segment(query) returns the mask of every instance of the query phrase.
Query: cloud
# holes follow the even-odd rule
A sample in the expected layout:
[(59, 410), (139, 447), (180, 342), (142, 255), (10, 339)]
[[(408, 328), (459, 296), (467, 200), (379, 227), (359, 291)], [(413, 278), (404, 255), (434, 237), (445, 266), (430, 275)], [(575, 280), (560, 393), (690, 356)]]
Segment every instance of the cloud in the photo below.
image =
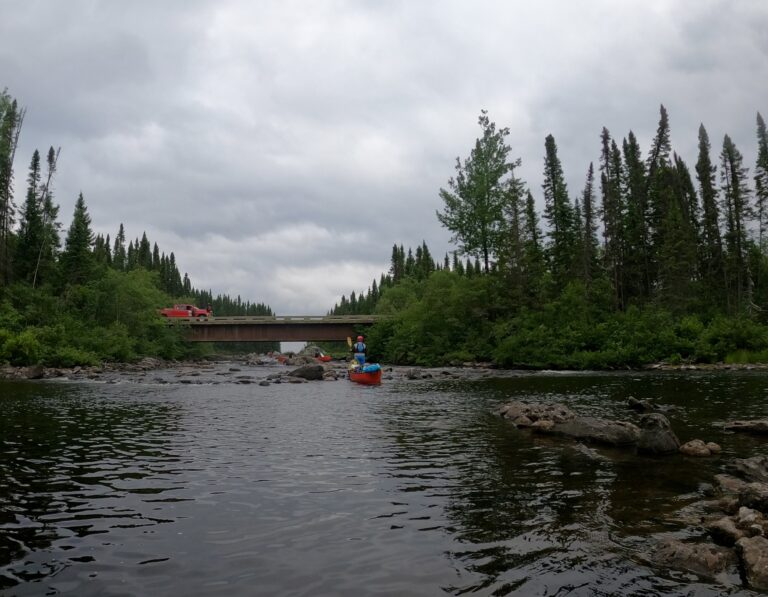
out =
[(768, 112), (768, 4), (746, 0), (612, 1), (509, 3), (494, 1), (363, 2), (346, 0), (248, 2), (244, 0), (107, 3), (84, 0), (56, 3), (33, 0), (5, 12), (0, 27), (0, 82), (28, 108), (17, 165), (17, 185), (23, 186), (24, 172), (33, 148), (62, 147), (56, 194), (66, 228), (77, 193), (83, 191), (97, 231), (114, 234), (122, 221), (130, 239), (144, 232), (166, 252), (173, 251), (195, 285), (270, 303), (279, 313), (325, 311), (343, 294), (364, 288), (383, 271), (393, 242), (414, 246), (425, 240), (436, 257), (449, 249), (449, 233), (437, 223), (438, 191), (454, 173), (455, 157), (466, 157), (479, 133), (476, 116), (485, 107), (496, 124), (509, 127), (512, 155), (523, 158), (520, 174), (539, 198), (545, 135), (555, 135), (572, 197), (581, 190), (588, 163), (599, 158), (599, 131), (605, 125), (618, 140), (633, 130), (646, 150), (657, 125), (659, 104), (664, 103), (671, 116), (673, 147), (691, 164), (695, 157), (698, 123), (706, 124), (715, 149), (727, 131), (752, 165), (756, 111)]

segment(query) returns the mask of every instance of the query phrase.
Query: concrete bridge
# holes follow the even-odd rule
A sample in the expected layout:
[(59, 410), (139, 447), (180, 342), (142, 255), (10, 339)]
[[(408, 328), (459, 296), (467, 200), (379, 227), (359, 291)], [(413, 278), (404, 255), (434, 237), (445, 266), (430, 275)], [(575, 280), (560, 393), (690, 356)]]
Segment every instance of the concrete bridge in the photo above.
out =
[(376, 321), (376, 317), (371, 315), (332, 316), (242, 316), (187, 318), (169, 318), (168, 323), (188, 328), (188, 339), (193, 342), (253, 342), (276, 341), (345, 341), (347, 337), (355, 338), (359, 333), (364, 333), (365, 328)]

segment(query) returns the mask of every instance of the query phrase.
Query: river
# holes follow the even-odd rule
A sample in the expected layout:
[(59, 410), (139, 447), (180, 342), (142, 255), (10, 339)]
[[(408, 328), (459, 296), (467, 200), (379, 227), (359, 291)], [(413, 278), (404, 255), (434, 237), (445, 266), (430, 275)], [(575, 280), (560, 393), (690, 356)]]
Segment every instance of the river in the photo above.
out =
[[(500, 379), (387, 381), (380, 387), (362, 387), (344, 381), (262, 386), (228, 383), (225, 375), (210, 378), (224, 383), (174, 383), (173, 372), (107, 384), (95, 382), (0, 382), (0, 595), (294, 595), (298, 596), (423, 595), (700, 595), (745, 594), (737, 585), (722, 585), (649, 564), (648, 555), (659, 537), (689, 537), (694, 531), (674, 514), (701, 496), (702, 488), (732, 458), (768, 453), (766, 439), (724, 432), (718, 425), (730, 419), (768, 416), (768, 374), (755, 372), (689, 373), (525, 373)], [(723, 445), (719, 458), (695, 459), (679, 456), (653, 458), (529, 434), (492, 415), (493, 409), (511, 399), (566, 403), (576, 412), (627, 421), (638, 417), (625, 406), (629, 395), (674, 407), (666, 413), (682, 442), (696, 437)], [(265, 368), (252, 367), (251, 373), (262, 378)]]

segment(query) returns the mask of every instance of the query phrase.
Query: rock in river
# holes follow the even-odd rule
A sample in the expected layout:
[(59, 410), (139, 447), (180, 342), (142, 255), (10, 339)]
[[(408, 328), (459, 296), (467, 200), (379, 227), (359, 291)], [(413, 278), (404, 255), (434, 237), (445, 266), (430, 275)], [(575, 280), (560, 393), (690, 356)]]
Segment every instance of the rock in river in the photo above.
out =
[(678, 451), (680, 447), (680, 442), (675, 434), (672, 430), (668, 419), (663, 415), (657, 413), (642, 415), (639, 422), (640, 432), (640, 438), (638, 442), (638, 450), (645, 453), (658, 454), (673, 453)]
[(726, 423), (724, 427), (727, 430), (739, 432), (745, 432), (757, 434), (768, 434), (768, 419), (760, 419), (756, 420), (739, 420)]
[(298, 368), (290, 372), (288, 375), (292, 377), (296, 377), (308, 380), (323, 380), (324, 369), (322, 365), (318, 364), (310, 364)]

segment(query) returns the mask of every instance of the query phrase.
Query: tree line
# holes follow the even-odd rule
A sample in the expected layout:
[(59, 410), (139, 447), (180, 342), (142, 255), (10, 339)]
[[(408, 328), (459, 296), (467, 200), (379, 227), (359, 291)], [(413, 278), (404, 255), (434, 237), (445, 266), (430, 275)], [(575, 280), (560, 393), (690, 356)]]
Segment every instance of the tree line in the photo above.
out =
[(768, 331), (764, 325), (768, 305), (767, 204), (768, 196), (768, 136), (762, 115), (756, 117), (757, 156), (752, 175), (733, 139), (726, 134), (716, 158), (704, 124), (698, 130), (698, 158), (692, 170), (671, 147), (669, 116), (662, 104), (655, 136), (645, 156), (633, 131), (619, 140), (602, 128), (596, 163), (587, 165), (583, 187), (575, 196), (567, 185), (554, 136), (545, 137), (542, 191), (543, 213), (538, 213), (533, 192), (516, 174), (522, 160), (511, 157), (508, 128), (498, 128), (483, 110), (478, 121), (482, 131), (466, 159), (456, 159), (455, 174), (439, 192), (443, 208), (435, 214), (458, 248), (451, 259), (435, 262), (424, 243), (414, 252), (394, 246), (389, 272), (365, 292), (342, 299), (331, 312), (377, 312), (391, 315), (371, 331), (379, 355), (389, 361), (430, 363), (482, 359), (510, 366), (604, 367), (641, 364), (654, 361), (768, 360)]
[(144, 234), (126, 243), (126, 235), (122, 222), (114, 238), (95, 233), (82, 192), (78, 196), (69, 227), (63, 235), (53, 188), (60, 151), (51, 147), (43, 158), (37, 149), (30, 160), (23, 200), (18, 207), (14, 195), (14, 163), (25, 112), (6, 91), (0, 94), (0, 363), (64, 365), (95, 364), (104, 360), (124, 361), (147, 355), (175, 358), (202, 354), (210, 348), (185, 344), (178, 330), (164, 324), (157, 310), (174, 302), (189, 302), (211, 307), (217, 315), (272, 315), (270, 306), (195, 288), (186, 272), (181, 275), (174, 252), (166, 254)]

